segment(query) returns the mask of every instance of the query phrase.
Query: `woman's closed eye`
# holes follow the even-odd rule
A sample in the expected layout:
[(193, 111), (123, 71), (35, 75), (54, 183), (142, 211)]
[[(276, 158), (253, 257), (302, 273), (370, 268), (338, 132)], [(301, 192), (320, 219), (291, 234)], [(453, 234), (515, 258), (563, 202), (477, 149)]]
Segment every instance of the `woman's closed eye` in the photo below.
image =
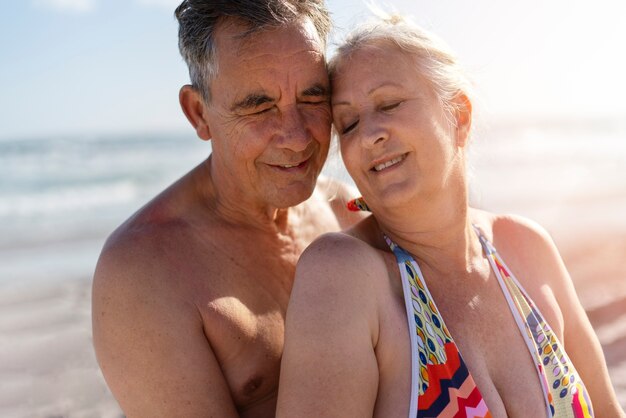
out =
[(346, 127), (340, 130), (340, 132), (342, 135), (346, 134), (355, 129), (359, 122), (359, 120), (358, 119), (351, 123), (348, 123)]
[(380, 110), (387, 112), (390, 111), (394, 110), (400, 106), (403, 102), (401, 101), (395, 101), (397, 102), (392, 102), (384, 104), (385, 105), (380, 106)]

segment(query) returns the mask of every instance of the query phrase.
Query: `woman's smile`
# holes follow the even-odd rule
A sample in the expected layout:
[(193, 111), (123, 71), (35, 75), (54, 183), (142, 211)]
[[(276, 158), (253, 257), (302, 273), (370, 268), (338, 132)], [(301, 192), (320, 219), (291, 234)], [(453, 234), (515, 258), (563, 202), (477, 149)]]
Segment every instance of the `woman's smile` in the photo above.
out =
[(381, 172), (395, 166), (404, 161), (408, 153), (406, 153), (396, 157), (390, 158), (385, 158), (383, 162), (375, 162), (371, 170), (377, 172)]

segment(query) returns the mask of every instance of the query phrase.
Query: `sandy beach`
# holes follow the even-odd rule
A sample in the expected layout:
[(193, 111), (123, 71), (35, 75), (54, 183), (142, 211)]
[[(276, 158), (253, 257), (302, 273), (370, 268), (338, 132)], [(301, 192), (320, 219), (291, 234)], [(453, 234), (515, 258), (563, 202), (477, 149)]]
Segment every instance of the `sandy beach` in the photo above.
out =
[(89, 279), (85, 278), (50, 284), (22, 286), (18, 285), (1, 289), (0, 298), (0, 416), (9, 418), (34, 417), (48, 418), (57, 417), (90, 417), (115, 418), (124, 416), (106, 386), (96, 361), (92, 346), (91, 329), (91, 284)]
[[(107, 388), (96, 362), (92, 347), (90, 308), (90, 279), (79, 278), (55, 283), (5, 286), (0, 292), (0, 417), (25, 417), (91, 417), (115, 418), (124, 416)], [(605, 231), (604, 235), (588, 236), (583, 239), (572, 239), (567, 232), (554, 235), (557, 242), (562, 241), (562, 252), (581, 298), (603, 347), (612, 380), (622, 406), (626, 409), (626, 272), (626, 233), (615, 234)]]

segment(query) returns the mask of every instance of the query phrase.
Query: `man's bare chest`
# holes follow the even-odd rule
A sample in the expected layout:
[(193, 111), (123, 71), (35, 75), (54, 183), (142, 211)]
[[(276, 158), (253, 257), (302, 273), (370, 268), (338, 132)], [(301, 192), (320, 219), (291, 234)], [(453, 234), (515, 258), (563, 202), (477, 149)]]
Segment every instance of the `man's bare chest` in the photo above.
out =
[[(231, 280), (212, 287), (202, 304), (201, 312), (205, 333), (216, 357), (235, 403), (243, 417), (246, 410), (263, 409), (273, 410), (277, 394), (280, 365), (284, 342), (284, 325), (287, 306), (293, 280), (291, 270), (271, 268), (266, 265), (260, 265), (255, 269), (230, 267), (227, 273)], [(263, 416), (258, 412), (254, 412), (254, 416)], [(288, 274), (290, 277), (279, 277)]]

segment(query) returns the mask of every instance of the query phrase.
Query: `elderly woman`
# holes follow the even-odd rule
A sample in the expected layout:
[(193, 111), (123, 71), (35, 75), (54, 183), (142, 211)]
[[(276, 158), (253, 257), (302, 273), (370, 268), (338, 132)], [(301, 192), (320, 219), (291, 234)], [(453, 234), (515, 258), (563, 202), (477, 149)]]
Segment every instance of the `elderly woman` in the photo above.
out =
[(554, 243), (540, 226), (516, 216), (494, 214), (469, 207), (465, 157), (473, 114), (466, 82), (453, 55), (431, 35), (396, 16), (355, 30), (331, 62), (333, 121), (339, 137), (343, 160), (363, 197), (352, 203), (352, 208), (370, 210), (373, 215), (343, 233), (325, 235), (312, 244), (300, 258), (287, 316), (286, 339), (281, 373), (278, 406), (278, 417), (562, 417), (624, 417), (612, 389), (601, 349)]

